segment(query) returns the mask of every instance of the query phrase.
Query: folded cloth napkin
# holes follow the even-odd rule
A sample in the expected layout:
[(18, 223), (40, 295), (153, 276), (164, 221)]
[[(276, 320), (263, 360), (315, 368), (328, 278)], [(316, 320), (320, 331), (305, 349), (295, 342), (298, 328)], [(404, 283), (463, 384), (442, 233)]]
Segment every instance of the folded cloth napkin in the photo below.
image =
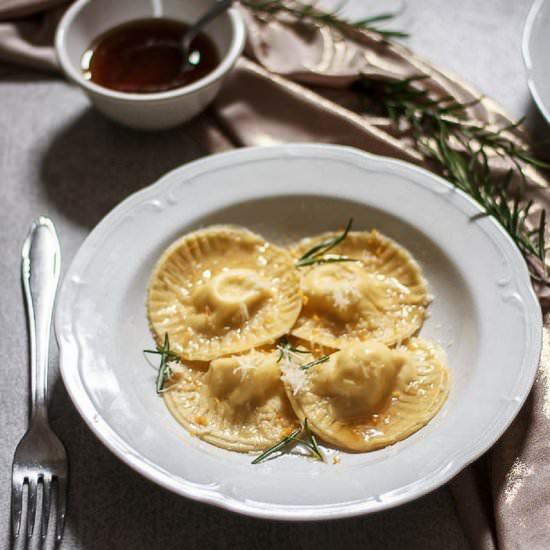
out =
[[(347, 29), (342, 32), (309, 26), (290, 17), (266, 18), (241, 8), (249, 30), (247, 47), (232, 77), (209, 110), (190, 123), (190, 132), (212, 152), (243, 146), (312, 141), (343, 144), (409, 161), (433, 170), (434, 166), (421, 155), (410, 140), (397, 132), (387, 119), (364, 113), (350, 89), (359, 72), (380, 79), (400, 79), (420, 74), (430, 76), (422, 84), (435, 97), (451, 96), (463, 104), (475, 101), (468, 109), (469, 117), (485, 124), (505, 126), (512, 122), (497, 104), (485, 98), (461, 80), (418, 58), (401, 45), (385, 42), (376, 33)], [(473, 547), (485, 550), (542, 550), (550, 547), (550, 362), (550, 300), (544, 287), (537, 288), (545, 316), (544, 346), (537, 378), (533, 389), (519, 416), (491, 450), (455, 478), (450, 485), (464, 529)], [(53, 31), (66, 3), (61, 0), (0, 0), (0, 59), (49, 71), (58, 71), (52, 47)], [(535, 202), (533, 214), (548, 206), (547, 180), (533, 168), (527, 168), (524, 190)], [(505, 171), (508, 167), (503, 159), (495, 158), (490, 160), (494, 171)], [(520, 143), (525, 140), (521, 128), (510, 131)]]

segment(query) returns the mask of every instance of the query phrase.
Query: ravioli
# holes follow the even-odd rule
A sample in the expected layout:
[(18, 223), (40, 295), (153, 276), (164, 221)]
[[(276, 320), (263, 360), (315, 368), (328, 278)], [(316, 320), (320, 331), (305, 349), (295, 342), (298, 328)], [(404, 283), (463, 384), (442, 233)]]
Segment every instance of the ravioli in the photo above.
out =
[(167, 333), (172, 350), (185, 360), (208, 361), (221, 356), (241, 352), (273, 341), (290, 330), (299, 315), (302, 303), (299, 275), (288, 252), (268, 242), (248, 230), (231, 226), (213, 226), (188, 234), (171, 245), (158, 261), (149, 284), (147, 306), (150, 325), (157, 343), (161, 345)]
[[(328, 361), (301, 372), (300, 378), (287, 375), (283, 378), (290, 402), (300, 421), (307, 417), (310, 428), (323, 440), (345, 450), (360, 452), (369, 451), (390, 445), (406, 438), (427, 424), (440, 409), (447, 398), (449, 386), (449, 375), (443, 350), (417, 337), (395, 350), (375, 341), (353, 344), (331, 355)], [(294, 366), (296, 373), (300, 367)]]
[(414, 336), (424, 322), (430, 298), (421, 269), (408, 251), (378, 232), (346, 232), (336, 246), (321, 246), (308, 258), (311, 264), (297, 267), (296, 260), (313, 247), (342, 235), (331, 232), (303, 240), (286, 252), (248, 230), (233, 226), (213, 226), (186, 235), (168, 247), (157, 263), (148, 286), (147, 305), (149, 324), (159, 347), (168, 350), (170, 376), (161, 392), (171, 414), (192, 434), (220, 448), (242, 452), (263, 451), (279, 443), (299, 426), (308, 426), (322, 441), (346, 451), (366, 452), (400, 442), (427, 424), (445, 403), (450, 385), (445, 355), (439, 347)]
[[(374, 230), (370, 232), (349, 232), (345, 240), (329, 251), (335, 256), (345, 256), (356, 261), (327, 263), (299, 268), (302, 275), (302, 290), (304, 294), (304, 306), (291, 334), (305, 340), (336, 348), (340, 348), (358, 341), (376, 340), (390, 345), (398, 343), (413, 335), (423, 324), (429, 299), (426, 282), (418, 264), (406, 250), (390, 239)], [(336, 237), (338, 233), (327, 233), (314, 238), (304, 239), (290, 251), (297, 259), (309, 249), (328, 239)]]
[(243, 452), (260, 451), (275, 444), (295, 429), (298, 423), (288, 401), (280, 375), (277, 353), (253, 350), (246, 354), (216, 359), (210, 362), (205, 371), (185, 364), (177, 367), (170, 384), (164, 395), (165, 402), (174, 417), (190, 432), (210, 443), (226, 449)]

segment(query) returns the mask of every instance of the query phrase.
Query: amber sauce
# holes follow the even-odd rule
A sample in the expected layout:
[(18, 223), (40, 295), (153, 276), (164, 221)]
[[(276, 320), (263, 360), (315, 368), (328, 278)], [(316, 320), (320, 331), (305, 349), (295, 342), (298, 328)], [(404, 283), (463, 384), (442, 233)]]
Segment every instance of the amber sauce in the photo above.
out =
[(99, 36), (83, 54), (81, 64), (84, 76), (97, 84), (121, 92), (146, 94), (170, 90), (187, 85), (202, 78), (215, 69), (219, 62), (219, 55), (213, 42), (204, 33), (200, 33), (191, 43), (189, 63), (184, 67), (181, 45), (182, 37), (188, 26), (177, 21), (160, 18), (152, 18), (134, 21), (116, 27)]

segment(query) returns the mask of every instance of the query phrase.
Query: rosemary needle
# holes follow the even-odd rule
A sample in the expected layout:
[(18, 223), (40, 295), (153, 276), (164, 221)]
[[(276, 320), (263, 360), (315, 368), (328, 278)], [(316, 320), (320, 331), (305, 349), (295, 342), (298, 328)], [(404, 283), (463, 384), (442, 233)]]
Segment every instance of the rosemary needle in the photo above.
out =
[(300, 366), (301, 371), (302, 370), (307, 370), (315, 366), (326, 362), (330, 359), (330, 355), (324, 355), (324, 356)]
[(310, 448), (319, 459), (324, 462), (324, 456), (321, 451), (319, 447), (315, 436), (309, 428), (307, 416), (304, 420), (304, 430), (310, 442)]
[(330, 263), (347, 262), (356, 262), (360, 260), (351, 258), (344, 256), (330, 256), (328, 257), (310, 258), (303, 260), (299, 260), (296, 264), (297, 267), (303, 267), (311, 265), (318, 265)]

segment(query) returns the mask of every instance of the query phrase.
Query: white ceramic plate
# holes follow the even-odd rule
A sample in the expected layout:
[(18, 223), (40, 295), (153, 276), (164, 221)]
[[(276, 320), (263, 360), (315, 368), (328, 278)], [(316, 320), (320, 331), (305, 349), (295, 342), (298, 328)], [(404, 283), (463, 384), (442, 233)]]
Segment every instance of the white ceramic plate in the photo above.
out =
[(535, 102), (546, 121), (550, 124), (550, 0), (536, 0), (531, 8), (525, 24), (523, 36), (523, 56), (527, 71), (529, 89)]
[[(293, 145), (268, 148), (253, 148), (209, 157), (179, 168), (120, 204), (91, 233), (71, 264), (60, 292), (55, 321), (61, 352), (61, 373), (70, 395), (88, 425), (117, 456), (146, 477), (179, 494), (258, 517), (303, 520), (343, 517), (384, 509), (411, 500), (443, 484), (492, 445), (517, 414), (533, 382), (541, 345), (541, 314), (522, 258), (504, 231), (490, 218), (472, 219), (480, 210), (471, 200), (440, 179), (423, 170), (398, 161), (373, 156), (349, 148), (321, 145)], [(173, 419), (154, 389), (155, 373), (145, 360), (141, 351), (152, 344), (145, 316), (145, 296), (149, 275), (162, 250), (182, 233), (213, 223), (242, 224), (275, 241), (304, 236), (342, 226), (353, 215), (356, 229), (378, 228), (410, 249), (423, 266), (435, 299), (421, 334), (445, 344), (453, 377), (450, 397), (441, 412), (421, 431), (392, 447), (365, 454), (341, 454), (340, 464), (323, 464), (298, 456), (288, 456), (251, 466), (251, 456), (222, 450), (192, 437)]]

